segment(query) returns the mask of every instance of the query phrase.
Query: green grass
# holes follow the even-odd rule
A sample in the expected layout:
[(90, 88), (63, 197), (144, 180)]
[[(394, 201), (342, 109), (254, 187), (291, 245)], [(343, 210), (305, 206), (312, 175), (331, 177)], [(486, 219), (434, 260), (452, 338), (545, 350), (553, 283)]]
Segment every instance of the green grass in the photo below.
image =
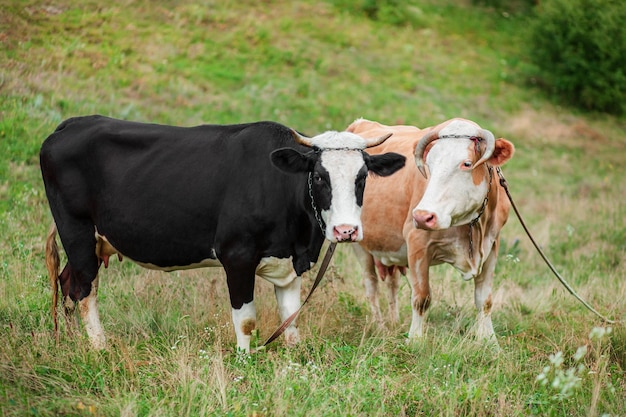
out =
[[(516, 144), (517, 152), (504, 171), (518, 205), (540, 244), (575, 289), (602, 313), (621, 320), (626, 316), (626, 201), (626, 119), (559, 108), (527, 84), (523, 47), (526, 18), (455, 2), (415, 1), (397, 10), (387, 9), (372, 20), (355, 2), (211, 2), (62, 0), (46, 6), (36, 1), (0, 0), (0, 203), (0, 416), (114, 415), (129, 416), (280, 415), (478, 415), (626, 415), (626, 331), (620, 322), (604, 338), (590, 337), (591, 329), (603, 325), (559, 285), (534, 251), (513, 213), (502, 235), (503, 243), (495, 281), (493, 322), (502, 351), (497, 354), (473, 340), (473, 284), (465, 282), (448, 265), (432, 268), (432, 303), (425, 340), (411, 344), (405, 342), (410, 320), (410, 288), (405, 281), (401, 288), (401, 323), (381, 330), (371, 323), (357, 263), (348, 248), (340, 248), (320, 288), (298, 319), (303, 343), (289, 350), (280, 339), (263, 352), (249, 357), (236, 356), (224, 272), (217, 269), (164, 274), (114, 261), (101, 275), (100, 310), (110, 347), (102, 353), (89, 350), (83, 333), (70, 338), (61, 322), (62, 338), (56, 346), (52, 332), (49, 284), (43, 258), (43, 242), (51, 220), (38, 169), (38, 150), (42, 141), (66, 117), (94, 113), (135, 120), (183, 125), (275, 120), (310, 134), (344, 128), (357, 117), (426, 127), (456, 116), (469, 118)], [(279, 325), (272, 288), (261, 281), (256, 288), (261, 342)], [(570, 369), (580, 382), (564, 395), (550, 386), (555, 376)], [(556, 352), (563, 352), (563, 364), (549, 361)], [(588, 351), (579, 361), (574, 357), (581, 345)], [(543, 373), (551, 379), (546, 386), (536, 379)], [(306, 274), (303, 285), (307, 290), (314, 276)]]

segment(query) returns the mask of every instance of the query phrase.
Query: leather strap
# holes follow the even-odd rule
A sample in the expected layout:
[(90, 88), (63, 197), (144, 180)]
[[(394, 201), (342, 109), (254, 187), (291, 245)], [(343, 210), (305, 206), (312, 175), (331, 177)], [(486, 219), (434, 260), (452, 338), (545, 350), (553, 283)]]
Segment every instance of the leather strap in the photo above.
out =
[(286, 319), (276, 331), (260, 346), (252, 351), (255, 352), (266, 347), (269, 344), (281, 335), (286, 329), (296, 318), (315, 290), (321, 281), (334, 253), (337, 243), (332, 241), (328, 247), (324, 258), (319, 269), (314, 283), (305, 299), (302, 303), (299, 309)]
[(541, 257), (552, 272), (556, 277), (572, 296), (573, 296), (587, 308), (591, 312), (604, 321), (611, 324), (615, 324), (617, 321), (609, 319), (598, 312), (576, 293), (572, 287), (567, 282), (558, 272), (554, 266), (543, 252), (531, 233), (523, 219), (517, 207), (514, 202), (508, 187), (508, 184), (502, 173), (500, 167), (496, 167), (496, 171), (500, 179), (500, 184), (504, 189), (508, 197), (512, 207), (528, 237)]

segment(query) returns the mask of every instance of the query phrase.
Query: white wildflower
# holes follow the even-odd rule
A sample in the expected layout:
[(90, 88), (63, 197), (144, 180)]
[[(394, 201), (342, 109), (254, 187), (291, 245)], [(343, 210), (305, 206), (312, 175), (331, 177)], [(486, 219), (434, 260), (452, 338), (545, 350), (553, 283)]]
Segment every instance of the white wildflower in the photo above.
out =
[(573, 359), (577, 362), (584, 358), (587, 352), (587, 346), (585, 345), (579, 347), (573, 357)]
[(609, 335), (612, 331), (612, 327), (608, 326), (606, 327), (594, 327), (591, 331), (589, 335), (589, 338), (593, 340), (601, 340), (603, 339), (605, 335)]
[(549, 357), (550, 362), (552, 363), (554, 367), (560, 367), (563, 363), (564, 359), (563, 358), (563, 352), (559, 351), (555, 354), (551, 354)]

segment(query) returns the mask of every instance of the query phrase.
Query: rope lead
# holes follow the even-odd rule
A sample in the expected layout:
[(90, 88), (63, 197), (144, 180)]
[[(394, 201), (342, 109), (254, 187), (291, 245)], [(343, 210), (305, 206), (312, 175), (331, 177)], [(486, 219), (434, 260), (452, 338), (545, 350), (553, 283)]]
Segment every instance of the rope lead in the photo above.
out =
[(526, 225), (513, 200), (508, 187), (508, 184), (502, 173), (500, 167), (495, 167), (500, 180), (500, 184), (504, 189), (519, 220), (522, 226), (536, 249), (545, 262), (553, 273), (567, 290), (589, 310), (608, 324), (613, 324), (617, 321), (606, 318), (592, 307), (573, 290), (573, 289), (557, 271), (556, 269), (546, 256), (534, 239)]

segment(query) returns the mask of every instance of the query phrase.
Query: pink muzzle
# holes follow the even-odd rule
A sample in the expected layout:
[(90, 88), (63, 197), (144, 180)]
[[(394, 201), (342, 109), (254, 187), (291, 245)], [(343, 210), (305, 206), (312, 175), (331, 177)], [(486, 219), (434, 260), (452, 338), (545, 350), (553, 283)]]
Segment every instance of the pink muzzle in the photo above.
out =
[(429, 230), (434, 230), (437, 226), (437, 217), (435, 213), (430, 211), (422, 210), (414, 210), (412, 214), (413, 219), (415, 227), (420, 229)]
[(356, 241), (358, 237), (358, 226), (350, 225), (338, 225), (333, 228), (333, 235), (337, 242)]

